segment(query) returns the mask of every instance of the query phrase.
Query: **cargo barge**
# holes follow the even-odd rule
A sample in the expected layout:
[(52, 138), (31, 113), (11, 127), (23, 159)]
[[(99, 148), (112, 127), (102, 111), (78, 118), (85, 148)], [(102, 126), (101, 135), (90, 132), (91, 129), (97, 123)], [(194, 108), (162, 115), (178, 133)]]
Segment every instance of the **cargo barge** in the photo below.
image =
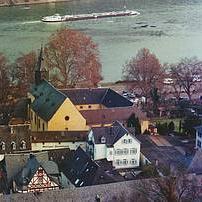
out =
[(139, 15), (139, 12), (131, 10), (127, 10), (125, 11), (115, 11), (111, 12), (97, 13), (86, 14), (70, 15), (66, 15), (62, 16), (58, 14), (56, 14), (52, 16), (47, 16), (42, 18), (41, 21), (46, 22), (57, 22), (74, 21), (82, 20), (95, 19), (111, 17), (129, 16), (131, 16)]

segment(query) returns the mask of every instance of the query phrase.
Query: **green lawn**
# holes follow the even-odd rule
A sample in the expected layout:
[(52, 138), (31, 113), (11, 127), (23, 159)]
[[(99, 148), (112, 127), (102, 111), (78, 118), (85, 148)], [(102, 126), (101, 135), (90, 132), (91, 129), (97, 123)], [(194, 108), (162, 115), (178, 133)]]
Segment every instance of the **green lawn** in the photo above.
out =
[[(180, 119), (182, 124), (184, 119), (180, 118), (175, 118), (171, 119), (167, 118), (159, 118), (157, 119), (153, 119), (152, 122), (155, 123), (160, 123), (161, 124), (165, 123), (169, 124), (172, 120), (175, 126), (175, 131), (178, 132), (179, 132), (180, 121)], [(181, 126), (182, 128), (182, 125)]]

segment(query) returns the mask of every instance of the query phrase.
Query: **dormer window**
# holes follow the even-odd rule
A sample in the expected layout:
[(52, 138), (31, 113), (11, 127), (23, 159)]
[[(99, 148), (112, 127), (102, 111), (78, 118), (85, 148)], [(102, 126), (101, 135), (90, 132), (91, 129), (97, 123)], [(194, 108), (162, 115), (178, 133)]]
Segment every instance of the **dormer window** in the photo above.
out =
[(11, 143), (11, 148), (12, 150), (16, 150), (16, 144), (13, 140)]
[(21, 142), (21, 149), (24, 149), (22, 150), (26, 149), (26, 143), (23, 139)]
[(5, 151), (5, 142), (2, 141), (0, 147), (1, 145), (1, 150), (4, 151)]
[(101, 138), (101, 143), (106, 143), (106, 139), (103, 135)]

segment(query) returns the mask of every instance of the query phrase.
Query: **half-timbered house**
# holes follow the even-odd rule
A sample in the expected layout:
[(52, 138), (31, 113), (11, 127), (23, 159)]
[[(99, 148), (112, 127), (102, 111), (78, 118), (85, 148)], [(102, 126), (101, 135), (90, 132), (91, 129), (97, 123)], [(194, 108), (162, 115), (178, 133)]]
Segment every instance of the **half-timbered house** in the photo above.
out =
[[(33, 192), (40, 192), (59, 189), (59, 171), (54, 173), (54, 177), (48, 174), (46, 170), (41, 163), (38, 162), (34, 155), (31, 155), (27, 163), (23, 169), (14, 177), (13, 186), (13, 191), (16, 192), (22, 193)], [(56, 170), (58, 170), (57, 165), (53, 162), (51, 166), (56, 168)]]

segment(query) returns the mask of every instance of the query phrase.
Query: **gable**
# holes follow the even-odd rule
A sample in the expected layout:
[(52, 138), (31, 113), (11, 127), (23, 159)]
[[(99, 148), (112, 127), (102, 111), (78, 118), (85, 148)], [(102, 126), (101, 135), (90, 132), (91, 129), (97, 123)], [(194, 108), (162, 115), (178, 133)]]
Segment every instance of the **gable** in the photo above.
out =
[(29, 184), (28, 185), (28, 189), (32, 189), (36, 190), (37, 189), (41, 189), (53, 187), (58, 187), (58, 183), (57, 185), (54, 181), (53, 182), (50, 178), (42, 167), (43, 166), (39, 166), (38, 170), (36, 172), (32, 178)]
[(78, 110), (73, 104), (69, 98), (66, 98), (64, 102), (62, 104), (58, 109), (57, 111), (50, 120), (48, 124), (48, 130), (55, 130), (59, 131), (63, 130), (76, 131), (74, 130), (83, 131), (87, 130), (90, 128), (86, 125), (86, 121), (85, 119)]
[(118, 140), (117, 141), (117, 142), (113, 145), (116, 146), (123, 144), (127, 146), (127, 145), (130, 146), (132, 144), (140, 145), (139, 139), (138, 141), (134, 136), (129, 133), (127, 133)]
[(104, 97), (103, 98), (102, 103), (105, 107), (109, 108), (120, 107), (128, 107), (133, 105), (133, 103), (116, 92), (110, 89), (108, 89)]

